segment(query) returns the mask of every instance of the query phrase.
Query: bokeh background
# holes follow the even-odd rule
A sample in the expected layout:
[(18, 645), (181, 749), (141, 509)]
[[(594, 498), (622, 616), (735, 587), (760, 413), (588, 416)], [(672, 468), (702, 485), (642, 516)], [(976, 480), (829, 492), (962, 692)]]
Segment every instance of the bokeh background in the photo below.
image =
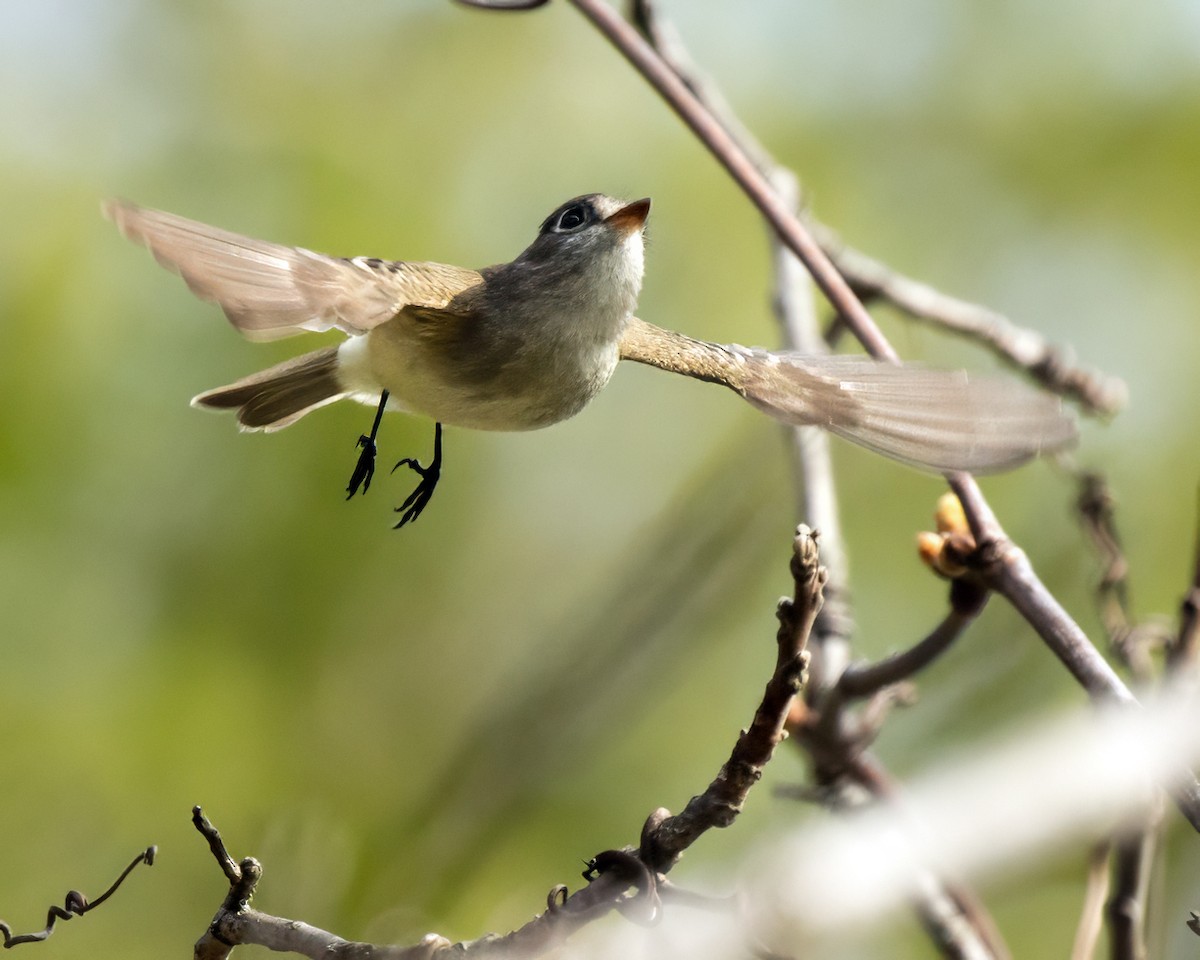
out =
[[(789, 587), (786, 562), (797, 513), (781, 431), (722, 391), (640, 368), (624, 370), (578, 419), (531, 435), (448, 433), (445, 477), (431, 508), (413, 528), (389, 530), (409, 480), (381, 472), (366, 499), (342, 500), (369, 408), (339, 404), (276, 436), (238, 435), (230, 419), (189, 410), (189, 397), (313, 345), (250, 345), (98, 216), (100, 198), (117, 194), (261, 237), (331, 252), (483, 265), (513, 257), (561, 200), (588, 190), (654, 198), (642, 316), (706, 339), (773, 344), (766, 237), (753, 211), (681, 125), (566, 3), (526, 15), (490, 15), (435, 0), (362, 0), (353, 4), (256, 0), (45, 0), (0, 5), (0, 758), (0, 917), (26, 931), (69, 886), (96, 895), (142, 845), (159, 843), (161, 860), (103, 909), (59, 931), (46, 949), (61, 958), (183, 954), (206, 926), (225, 885), (188, 816), (202, 802), (238, 855), (265, 860), (259, 906), (363, 939), (413, 941), (432, 928), (455, 939), (518, 926), (595, 851), (631, 841), (654, 806), (680, 807), (709, 781), (750, 715), (773, 658), (773, 601)], [(1078, 462), (1106, 470), (1118, 494), (1138, 614), (1172, 613), (1189, 578), (1196, 520), (1200, 270), (1200, 2), (1041, 2), (690, 1), (663, 4), (698, 58), (777, 157), (800, 171), (812, 209), (857, 246), (949, 291), (1000, 309), (1128, 381), (1132, 403), (1112, 424), (1086, 424)], [(1082, 700), (1062, 669), (1011, 612), (996, 602), (966, 640), (921, 678), (922, 702), (892, 720), (878, 749), (895, 771), (910, 776)], [(942, 484), (838, 443), (836, 453), (863, 656), (911, 644), (943, 611), (945, 589), (916, 564), (912, 536), (927, 523)], [(1039, 463), (983, 484), (1007, 527), (1091, 635), (1100, 636), (1089, 595), (1098, 567), (1071, 515), (1072, 483), (1064, 471)], [(1064, 956), (1076, 921), (1086, 850), (1071, 845), (981, 887), (1018, 956)], [(778, 829), (815, 814), (768, 793), (805, 775), (800, 757), (785, 750), (736, 827), (698, 843), (676, 877), (720, 893), (725, 865)], [(1157, 956), (1195, 956), (1196, 942), (1181, 922), (1200, 902), (1197, 842), (1171, 815), (1163, 911), (1154, 917)], [(878, 311), (903, 355), (987, 369), (990, 357)], [(844, 955), (933, 956), (914, 922), (902, 916), (856, 936)], [(382, 433), (383, 460), (430, 453), (431, 424), (390, 416)]]

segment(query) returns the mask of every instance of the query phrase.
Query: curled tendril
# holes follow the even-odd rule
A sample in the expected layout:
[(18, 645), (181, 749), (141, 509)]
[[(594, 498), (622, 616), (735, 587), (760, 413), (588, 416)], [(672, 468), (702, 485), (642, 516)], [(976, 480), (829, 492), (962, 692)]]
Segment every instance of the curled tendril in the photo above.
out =
[(94, 900), (89, 902), (87, 896), (76, 890), (72, 890), (67, 893), (62, 907), (51, 905), (47, 914), (47, 922), (44, 930), (31, 934), (13, 935), (9, 926), (0, 920), (0, 934), (3, 938), (3, 945), (6, 949), (24, 943), (45, 941), (51, 934), (58, 920), (68, 921), (74, 916), (81, 916), (98, 906), (111, 896), (135, 867), (142, 862), (152, 866), (157, 850), (156, 846), (151, 846), (136, 857), (109, 888)]
[(522, 11), (535, 9), (547, 4), (550, 0), (457, 0), (461, 5), (495, 11)]

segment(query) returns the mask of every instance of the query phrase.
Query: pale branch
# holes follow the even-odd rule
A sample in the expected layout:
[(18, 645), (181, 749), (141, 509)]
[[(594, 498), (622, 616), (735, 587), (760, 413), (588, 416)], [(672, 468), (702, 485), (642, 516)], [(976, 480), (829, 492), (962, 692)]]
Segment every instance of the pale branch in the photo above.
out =
[[(1011, 955), (990, 914), (970, 888), (927, 871), (919, 883), (913, 906), (922, 925), (943, 956), (956, 960), (1010, 960)], [(905, 815), (902, 788), (875, 757), (864, 750), (851, 757), (839, 783), (829, 785), (821, 791), (820, 801), (834, 810), (855, 810), (870, 802), (891, 803), (899, 815)]]
[(1093, 960), (1100, 933), (1103, 927), (1102, 918), (1109, 887), (1109, 858), (1113, 844), (1109, 839), (1095, 845), (1089, 854), (1083, 904), (1069, 960)]
[(153, 865), (157, 850), (157, 846), (151, 846), (135, 857), (104, 893), (90, 901), (84, 894), (77, 890), (71, 890), (66, 894), (63, 907), (53, 904), (48, 908), (46, 924), (42, 930), (34, 933), (14, 935), (9, 925), (0, 919), (0, 934), (3, 938), (3, 948), (8, 949), (21, 944), (45, 941), (51, 936), (58, 920), (68, 921), (75, 916), (82, 916), (99, 906), (112, 896), (132, 871), (143, 862), (148, 866)]
[[(851, 328), (873, 356), (894, 361), (898, 359), (849, 286), (762, 171), (750, 153), (756, 146), (748, 138), (741, 144), (728, 123), (723, 124), (697, 95), (700, 86), (682, 77), (601, 0), (571, 0), (575, 5), (633, 64), (722, 163), (772, 225), (785, 245), (800, 257), (847, 327)], [(1027, 619), (1090, 696), (1136, 704), (1131, 694), (1037, 577), (1024, 553), (1009, 540), (971, 476), (958, 473), (947, 478), (964, 504), (983, 560), (978, 566), (990, 572), (979, 580), (1005, 597)], [(1092, 408), (1104, 409), (1119, 397), (1119, 387), (1111, 387), (1107, 397), (1086, 377), (1065, 367), (1044, 345), (1023, 337), (1004, 318), (963, 309), (967, 305), (929, 294), (936, 292), (888, 272), (865, 276), (877, 265), (860, 260), (855, 264), (851, 255), (849, 269), (859, 268), (862, 291), (872, 296), (889, 296), (897, 305), (981, 338), (1014, 362), (1027, 367), (1060, 392), (1073, 393)], [(1200, 787), (1190, 772), (1175, 793), (1176, 802), (1192, 824), (1200, 830)], [(656, 36), (646, 3), (634, 7), (636, 17), (652, 40)], [(486, 0), (467, 0), (478, 6), (513, 6)], [(928, 645), (936, 651), (943, 637), (938, 637)]]

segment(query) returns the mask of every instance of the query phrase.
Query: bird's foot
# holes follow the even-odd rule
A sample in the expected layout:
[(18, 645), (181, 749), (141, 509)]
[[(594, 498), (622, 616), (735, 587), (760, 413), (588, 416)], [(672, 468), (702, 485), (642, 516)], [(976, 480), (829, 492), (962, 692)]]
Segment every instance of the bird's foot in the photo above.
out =
[(347, 488), (347, 500), (353, 497), (360, 489), (364, 495), (369, 488), (375, 469), (375, 463), (377, 452), (376, 443), (372, 437), (365, 435), (360, 435), (356, 445), (362, 448)]
[(441, 457), (436, 455), (428, 467), (424, 466), (413, 458), (404, 458), (395, 465), (392, 472), (402, 466), (406, 466), (417, 474), (421, 479), (416, 487), (395, 511), (403, 514), (398, 523), (394, 525), (394, 529), (399, 529), (419, 517), (429, 502), (440, 478), (441, 468)]

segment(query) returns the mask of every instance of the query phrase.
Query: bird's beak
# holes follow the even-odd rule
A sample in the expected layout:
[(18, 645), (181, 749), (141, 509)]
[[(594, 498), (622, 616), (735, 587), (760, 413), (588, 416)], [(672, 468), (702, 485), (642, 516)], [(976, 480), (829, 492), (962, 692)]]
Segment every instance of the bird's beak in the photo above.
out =
[(622, 234), (627, 234), (642, 229), (648, 216), (651, 204), (650, 198), (644, 198), (625, 205), (606, 218), (605, 222)]

